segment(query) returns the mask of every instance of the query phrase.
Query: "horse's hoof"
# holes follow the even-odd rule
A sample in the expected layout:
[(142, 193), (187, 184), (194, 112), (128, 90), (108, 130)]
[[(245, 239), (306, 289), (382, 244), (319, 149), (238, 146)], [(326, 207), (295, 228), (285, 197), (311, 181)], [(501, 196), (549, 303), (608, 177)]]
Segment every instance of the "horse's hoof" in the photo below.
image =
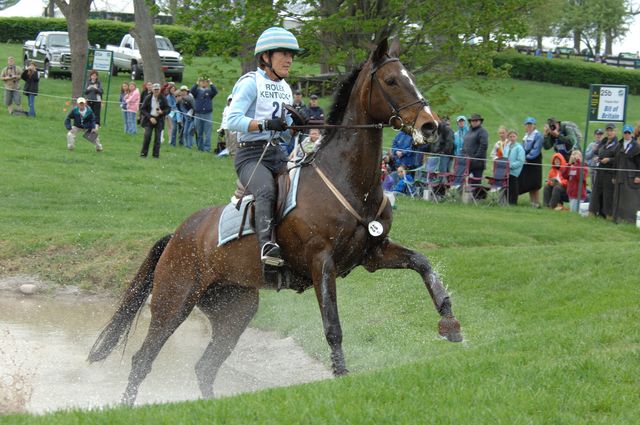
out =
[(345, 376), (349, 374), (349, 370), (343, 367), (343, 368), (338, 369), (334, 369), (333, 372), (334, 377), (338, 377)]
[(459, 321), (453, 317), (443, 317), (439, 322), (438, 329), (440, 335), (446, 339), (451, 342), (460, 342), (464, 340), (462, 335)]

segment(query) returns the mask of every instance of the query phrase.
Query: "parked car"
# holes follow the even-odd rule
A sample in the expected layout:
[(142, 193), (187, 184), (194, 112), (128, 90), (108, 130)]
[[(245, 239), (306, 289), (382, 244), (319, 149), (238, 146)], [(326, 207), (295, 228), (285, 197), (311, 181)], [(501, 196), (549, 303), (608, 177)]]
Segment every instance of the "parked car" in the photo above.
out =
[(560, 47), (560, 46), (555, 48), (553, 52), (554, 56), (561, 56), (563, 55), (568, 57), (569, 56), (577, 54), (576, 50), (574, 48), (568, 47)]
[[(130, 71), (132, 80), (139, 80), (143, 78), (144, 71), (142, 57), (138, 48), (136, 41), (132, 35), (126, 34), (122, 39), (119, 46), (107, 45), (106, 49), (113, 52), (113, 58), (112, 75), (116, 76), (120, 70)], [(181, 55), (174, 48), (171, 42), (168, 38), (156, 35), (156, 44), (160, 58), (162, 69), (166, 77), (170, 77), (174, 81), (181, 82), (183, 78), (184, 65)]]
[(638, 59), (638, 57), (636, 53), (626, 52), (621, 52), (620, 54), (619, 52), (618, 58), (623, 59)]
[(23, 48), (23, 60), (25, 67), (31, 62), (35, 63), (37, 69), (43, 72), (44, 79), (57, 75), (71, 76), (71, 57), (69, 37), (68, 32), (54, 31), (43, 31), (38, 34), (35, 40), (29, 40), (24, 43)]

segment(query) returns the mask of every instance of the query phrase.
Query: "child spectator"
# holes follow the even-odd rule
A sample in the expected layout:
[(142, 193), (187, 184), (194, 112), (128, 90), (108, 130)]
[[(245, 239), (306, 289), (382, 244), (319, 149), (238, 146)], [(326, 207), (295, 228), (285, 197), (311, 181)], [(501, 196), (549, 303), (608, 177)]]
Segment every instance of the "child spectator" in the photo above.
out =
[(503, 153), (504, 147), (508, 141), (508, 132), (505, 126), (501, 125), (498, 129), (498, 133), (499, 139), (495, 144), (491, 152), (491, 156), (493, 160), (503, 157)]
[(564, 156), (558, 152), (553, 155), (551, 163), (551, 168), (548, 174), (548, 178), (543, 193), (543, 202), (545, 206), (560, 211), (564, 209), (562, 203), (568, 201), (567, 191), (568, 177), (568, 170)]
[(519, 189), (518, 180), (523, 168), (525, 161), (525, 151), (521, 144), (518, 141), (518, 134), (515, 130), (508, 131), (508, 138), (503, 150), (504, 157), (508, 159), (509, 163), (509, 178), (508, 199), (509, 205), (517, 205), (518, 197), (520, 193)]
[(140, 98), (141, 96), (134, 82), (130, 82), (129, 85), (129, 90), (124, 99), (127, 105), (125, 127), (125, 134), (137, 134), (136, 120), (136, 116), (138, 112), (140, 103)]
[(129, 85), (127, 82), (123, 82), (121, 86), (120, 93), (119, 97), (120, 107), (122, 111), (124, 127), (125, 134), (127, 131), (127, 104), (125, 98), (129, 91)]
[[(571, 154), (569, 162), (568, 173), (568, 177), (567, 194), (569, 199), (570, 209), (573, 212), (578, 212), (580, 202), (586, 200), (586, 191), (588, 171), (587, 167), (582, 164), (582, 153), (578, 150), (574, 150)], [(581, 190), (579, 196), (580, 183), (581, 185)]]
[(406, 194), (413, 196), (413, 189), (412, 189), (414, 182), (413, 178), (406, 172), (406, 168), (402, 165), (397, 168), (396, 174), (397, 172), (398, 181), (393, 188), (393, 192), (399, 193)]

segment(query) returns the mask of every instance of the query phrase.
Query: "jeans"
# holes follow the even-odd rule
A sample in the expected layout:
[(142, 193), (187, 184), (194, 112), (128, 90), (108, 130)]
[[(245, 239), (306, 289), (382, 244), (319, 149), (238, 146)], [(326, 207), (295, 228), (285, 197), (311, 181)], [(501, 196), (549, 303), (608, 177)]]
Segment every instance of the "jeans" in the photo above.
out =
[(211, 144), (212, 122), (212, 112), (207, 113), (196, 113), (194, 119), (195, 119), (196, 143), (199, 150), (206, 152), (211, 152)]
[(182, 138), (181, 140), (180, 134), (180, 130), (182, 126), (181, 121), (178, 121), (177, 117), (173, 117), (175, 118), (172, 118), (172, 129), (170, 137), (170, 145), (175, 146), (176, 146), (176, 142), (177, 140), (180, 145), (183, 145)]
[(126, 114), (125, 129), (125, 133), (128, 134), (136, 134), (137, 132), (136, 121), (136, 112), (127, 111)]
[(34, 117), (36, 116), (35, 109), (35, 95), (31, 94), (26, 96), (28, 97), (28, 101), (29, 111), (28, 116)]
[(579, 199), (575, 198), (569, 198), (570, 210), (572, 212), (579, 212), (579, 206), (581, 201)]
[(181, 137), (181, 142), (186, 148), (191, 149), (193, 144), (193, 118), (185, 115), (183, 118), (183, 127)]

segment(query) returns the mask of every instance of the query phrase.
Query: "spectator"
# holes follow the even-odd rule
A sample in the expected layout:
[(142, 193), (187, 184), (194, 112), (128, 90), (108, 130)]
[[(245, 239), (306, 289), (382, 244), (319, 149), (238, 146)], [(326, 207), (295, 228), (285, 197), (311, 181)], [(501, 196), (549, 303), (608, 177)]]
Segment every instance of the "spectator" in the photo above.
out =
[(525, 162), (525, 151), (521, 144), (518, 141), (518, 133), (512, 129), (507, 135), (507, 141), (503, 148), (503, 156), (509, 160), (509, 184), (507, 200), (510, 205), (517, 205), (518, 197), (520, 193), (518, 185), (518, 181)]
[(128, 94), (129, 90), (129, 85), (127, 82), (123, 82), (121, 86), (120, 93), (119, 97), (120, 107), (122, 111), (124, 126), (124, 130), (126, 134), (127, 132), (127, 108), (126, 95)]
[(383, 155), (382, 160), (382, 164), (386, 167), (388, 172), (390, 173), (396, 170), (396, 164), (394, 158), (393, 152), (391, 148), (389, 148), (389, 150)]
[(28, 116), (34, 117), (36, 116), (35, 109), (35, 98), (38, 93), (39, 79), (39, 75), (35, 63), (31, 62), (27, 68), (23, 71), (21, 75), (21, 79), (25, 81), (25, 84), (23, 90), (24, 95), (28, 98), (29, 111)]
[(568, 171), (567, 164), (562, 154), (558, 152), (553, 155), (551, 163), (551, 168), (548, 174), (548, 178), (543, 193), (543, 201), (545, 206), (559, 211), (564, 210), (563, 203), (568, 201), (567, 191), (568, 179)]
[(136, 120), (136, 116), (139, 110), (139, 100), (141, 95), (137, 88), (135, 83), (131, 81), (127, 94), (123, 97), (126, 104), (125, 134), (137, 134)]
[(544, 131), (544, 137), (543, 146), (545, 150), (554, 149), (554, 151), (563, 155), (565, 162), (569, 160), (570, 154), (573, 149), (580, 149), (581, 134), (576, 124), (569, 121), (563, 121), (561, 122), (551, 116), (547, 121)]
[(594, 141), (589, 144), (586, 149), (585, 153), (585, 157), (586, 163), (590, 170), (590, 177), (591, 187), (593, 188), (595, 181), (595, 169), (597, 166), (595, 151), (598, 145), (602, 140), (604, 133), (603, 129), (599, 128), (594, 131)]
[(398, 180), (392, 191), (398, 193), (405, 194), (413, 196), (413, 187), (414, 181), (412, 176), (407, 173), (405, 166), (401, 165), (397, 168), (396, 172)]
[(155, 131), (154, 137), (153, 158), (159, 158), (161, 141), (161, 133), (164, 127), (164, 118), (169, 112), (169, 107), (166, 98), (161, 93), (161, 85), (157, 83), (152, 85), (152, 94), (146, 97), (140, 110), (141, 120), (141, 126), (145, 129), (143, 143), (140, 155), (142, 157), (147, 157), (151, 138), (151, 134)]
[(294, 99), (292, 105), (292, 106), (299, 114), (307, 116), (306, 115), (306, 107), (302, 99), (302, 94), (300, 90), (296, 90), (294, 94)]
[(618, 147), (617, 130), (615, 124), (610, 123), (605, 127), (606, 136), (597, 147), (594, 151), (595, 159), (597, 167), (595, 182), (592, 190), (589, 208), (589, 214), (593, 216), (598, 216), (611, 219), (612, 215), (614, 187), (612, 181), (615, 176), (615, 167), (614, 160)]
[(318, 149), (320, 145), (321, 141), (321, 134), (319, 129), (314, 128), (309, 130), (309, 136), (308, 136), (298, 144), (294, 148), (289, 157), (289, 161), (297, 162)]
[(454, 152), (454, 156), (458, 157), (462, 156), (462, 149), (464, 141), (464, 137), (469, 130), (468, 122), (465, 116), (457, 116), (457, 128), (454, 134), (454, 146), (455, 144)]
[(389, 192), (393, 191), (393, 188), (395, 184), (393, 178), (390, 174), (389, 170), (386, 167), (382, 166), (381, 169), (381, 179), (382, 187), (385, 192)]
[[(146, 81), (142, 87), (142, 92), (141, 90), (139, 100), (138, 111), (139, 111), (146, 97), (152, 93), (152, 91), (153, 83), (149, 81)], [(139, 116), (138, 114), (137, 120), (137, 124), (140, 124), (141, 120), (140, 114)]]
[(193, 126), (194, 104), (194, 100), (187, 86), (183, 85), (180, 89), (182, 95), (181, 102), (177, 105), (183, 120), (182, 124), (183, 126), (181, 136), (181, 141), (187, 149), (191, 149), (193, 144)]
[(222, 118), (220, 127), (217, 131), (218, 135), (218, 145), (216, 149), (216, 153), (220, 153), (226, 148), (230, 155), (230, 149), (233, 148), (235, 154), (235, 146), (230, 146), (230, 135), (231, 131), (228, 130), (227, 116), (229, 111), (229, 107), (232, 101), (232, 95), (230, 94), (227, 98), (227, 102), (222, 114)]
[(498, 133), (499, 139), (495, 144), (492, 150), (491, 155), (492, 160), (503, 157), (503, 151), (504, 147), (508, 141), (508, 132), (505, 126), (501, 125), (498, 129)]
[[(482, 178), (486, 163), (488, 143), (488, 132), (482, 126), (484, 120), (481, 115), (476, 113), (469, 117), (471, 128), (468, 133), (464, 136), (464, 141), (462, 151), (463, 156), (471, 159), (469, 174), (477, 181)], [(481, 195), (480, 187), (473, 196)]]
[(208, 78), (203, 76), (198, 81), (191, 89), (190, 92), (194, 99), (194, 121), (196, 137), (196, 143), (198, 150), (206, 152), (211, 152), (211, 136), (213, 124), (212, 119), (213, 103), (213, 99), (218, 93), (217, 89)]
[(530, 202), (532, 207), (536, 208), (540, 208), (539, 192), (542, 185), (542, 152), (543, 138), (540, 132), (536, 128), (536, 119), (532, 117), (528, 117), (524, 119), (525, 133), (523, 140), (523, 147), (525, 151), (525, 163), (518, 179), (519, 194), (529, 193)]
[(570, 211), (578, 213), (580, 202), (586, 200), (586, 191), (588, 171), (587, 167), (582, 164), (582, 153), (578, 150), (574, 150), (571, 154), (568, 169), (568, 176), (567, 195), (569, 199)]
[(91, 109), (84, 98), (80, 97), (77, 100), (77, 106), (70, 111), (66, 117), (64, 124), (68, 131), (67, 136), (67, 148), (72, 151), (75, 147), (75, 139), (77, 133), (83, 131), (85, 138), (94, 144), (97, 152), (101, 152), (103, 149), (98, 136), (97, 131), (95, 115)]
[(182, 122), (182, 118), (178, 108), (178, 103), (181, 99), (183, 93), (172, 83), (168, 88), (168, 92), (166, 96), (168, 107), (169, 105), (170, 111), (166, 120), (169, 125), (168, 129), (169, 137), (169, 144), (176, 147), (176, 143), (179, 143), (180, 133), (180, 127)]
[(400, 130), (395, 137), (392, 143), (392, 151), (393, 155), (392, 158), (397, 169), (400, 165), (405, 166), (405, 170), (409, 170), (415, 167), (417, 162), (417, 153), (411, 149), (413, 149), (413, 141), (412, 136)]
[(318, 96), (313, 93), (310, 97), (309, 105), (306, 109), (306, 116), (309, 125), (323, 125), (325, 118), (323, 109), (318, 105)]
[(21, 111), (20, 79), (22, 73), (22, 69), (15, 65), (15, 57), (9, 56), (7, 60), (7, 66), (2, 69), (0, 76), (4, 83), (4, 102), (8, 109), (9, 114), (13, 114), (15, 105), (18, 111)]
[(625, 125), (623, 128), (623, 139), (615, 157), (615, 165), (617, 169), (614, 182), (614, 198), (612, 215), (615, 222), (625, 221), (629, 223), (636, 223), (636, 213), (640, 210), (640, 148), (637, 138), (634, 138), (632, 132), (634, 131), (632, 125)]
[(101, 122), (101, 97), (103, 94), (103, 90), (101, 82), (99, 80), (99, 76), (97, 71), (91, 70), (89, 74), (89, 81), (85, 89), (84, 93), (86, 97), (88, 105), (93, 111), (95, 115), (96, 119), (96, 126), (99, 127)]
[[(416, 148), (419, 152), (429, 152), (439, 157), (438, 172), (441, 173), (447, 173), (451, 162), (451, 158), (454, 152), (454, 133), (450, 126), (450, 124), (448, 116), (443, 116), (439, 124), (438, 131), (438, 137), (435, 143), (430, 143), (424, 144)], [(418, 156), (414, 166), (419, 166), (422, 162), (420, 156)]]

